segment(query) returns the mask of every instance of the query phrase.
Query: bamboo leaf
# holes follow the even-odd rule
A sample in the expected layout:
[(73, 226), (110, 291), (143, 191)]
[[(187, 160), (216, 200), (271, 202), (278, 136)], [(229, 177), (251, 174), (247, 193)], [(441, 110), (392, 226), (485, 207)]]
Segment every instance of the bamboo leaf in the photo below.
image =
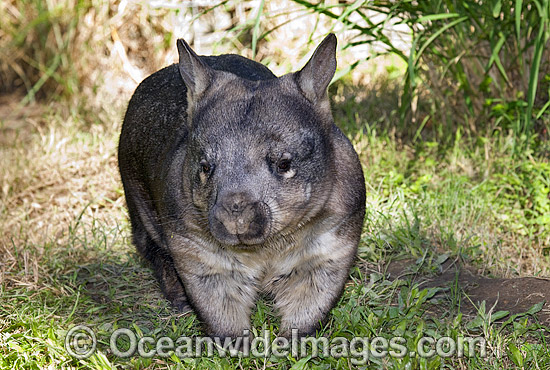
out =
[(493, 64), (496, 64), (497, 68), (507, 83), (511, 83), (504, 68), (501, 61), (499, 54), (507, 38), (501, 33), (499, 33), (500, 37), (492, 51), (490, 58), (485, 70), (485, 73), (487, 73)]
[(545, 28), (548, 27), (548, 17), (545, 21), (541, 22), (537, 36), (535, 44), (535, 49), (532, 62), (529, 79), (529, 83), (527, 95), (527, 101), (528, 105), (525, 120), (525, 127), (524, 127), (527, 132), (531, 130), (530, 129), (532, 124), (532, 112), (537, 91), (539, 71), (545, 43)]
[(420, 57), (427, 47), (438, 37), (443, 33), (449, 29), (464, 21), (469, 18), (466, 16), (464, 16), (442, 27), (429, 38), (426, 41), (422, 46), (418, 52), (415, 58), (416, 60), (415, 64), (417, 64), (419, 60)]

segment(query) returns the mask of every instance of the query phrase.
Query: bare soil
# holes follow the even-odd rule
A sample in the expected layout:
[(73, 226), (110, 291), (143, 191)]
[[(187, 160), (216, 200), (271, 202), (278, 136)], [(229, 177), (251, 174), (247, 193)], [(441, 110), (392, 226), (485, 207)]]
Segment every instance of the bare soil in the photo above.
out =
[(439, 273), (428, 275), (414, 273), (415, 262), (411, 260), (392, 261), (386, 268), (386, 275), (392, 280), (397, 278), (408, 279), (424, 288), (440, 287), (445, 288), (458, 287), (461, 295), (461, 301), (460, 311), (467, 316), (476, 316), (478, 308), (482, 301), (486, 301), (486, 310), (492, 308), (493, 312), (500, 311), (509, 311), (510, 315), (524, 313), (530, 309), (533, 305), (544, 302), (543, 308), (535, 316), (540, 324), (550, 327), (550, 279), (534, 277), (502, 278), (493, 278), (479, 275), (473, 267), (464, 265), (455, 261), (447, 262), (442, 265)]

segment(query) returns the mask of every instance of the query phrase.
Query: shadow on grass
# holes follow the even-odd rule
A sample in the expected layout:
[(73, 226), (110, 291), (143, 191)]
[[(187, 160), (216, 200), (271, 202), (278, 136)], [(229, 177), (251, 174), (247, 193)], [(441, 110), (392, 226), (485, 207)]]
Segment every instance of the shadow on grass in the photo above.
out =
[(178, 312), (163, 296), (151, 270), (134, 252), (125, 262), (110, 262), (100, 261), (80, 266), (76, 271), (75, 284), (81, 287), (80, 292), (89, 299), (89, 303), (93, 306), (92, 312), (101, 318), (102, 323), (111, 321), (125, 327), (134, 324), (152, 331), (172, 320), (176, 320), (184, 316), (195, 320), (195, 315), (189, 312), (183, 313)]
[(353, 84), (349, 82), (341, 80), (330, 86), (329, 93), (332, 99), (333, 116), (336, 123), (349, 138), (354, 138), (357, 134), (366, 129), (370, 130), (375, 129), (379, 135), (389, 133), (400, 136), (406, 136), (408, 130), (404, 130), (399, 121), (399, 115), (398, 110), (401, 91), (401, 85), (397, 80), (388, 79), (387, 76), (379, 76), (370, 86)]

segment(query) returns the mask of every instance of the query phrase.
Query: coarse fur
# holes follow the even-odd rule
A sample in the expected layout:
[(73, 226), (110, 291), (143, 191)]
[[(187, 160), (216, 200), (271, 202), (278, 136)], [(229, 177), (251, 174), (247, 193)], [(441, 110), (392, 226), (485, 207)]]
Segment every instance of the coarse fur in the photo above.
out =
[(139, 85), (130, 101), (124, 120), (119, 145), (119, 166), (130, 216), (134, 243), (139, 251), (151, 264), (165, 296), (180, 310), (194, 309), (210, 336), (237, 337), (250, 327), (250, 316), (259, 292), (270, 294), (281, 317), (281, 331), (285, 336), (294, 328), (302, 335), (312, 334), (339, 298), (355, 256), (361, 232), (365, 209), (365, 187), (361, 165), (351, 143), (333, 122), (326, 90), (336, 68), (336, 37), (331, 34), (319, 45), (311, 59), (301, 71), (277, 77), (263, 65), (236, 55), (197, 56), (183, 40), (177, 40), (180, 62), (152, 74)]

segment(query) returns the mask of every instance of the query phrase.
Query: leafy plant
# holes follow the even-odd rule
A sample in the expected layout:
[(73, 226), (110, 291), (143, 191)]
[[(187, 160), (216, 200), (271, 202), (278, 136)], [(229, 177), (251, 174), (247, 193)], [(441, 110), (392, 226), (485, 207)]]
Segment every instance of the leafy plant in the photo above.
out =
[[(407, 130), (409, 120), (415, 122), (417, 129), (421, 131), (427, 123), (436, 127), (441, 139), (450, 137), (450, 133), (460, 127), (474, 134), (481, 130), (512, 129), (518, 142), (528, 141), (536, 120), (548, 123), (548, 93), (544, 77), (550, 73), (550, 53), (547, 47), (550, 39), (550, 4), (548, 0), (434, 1), (370, 1), (360, 0), (350, 3), (332, 5), (294, 0), (312, 13), (329, 18), (343, 26), (351, 35), (345, 48), (367, 45), (374, 46), (371, 58), (383, 54), (394, 53), (408, 64), (400, 106), (401, 130)], [(411, 35), (411, 48), (406, 50), (398, 44), (399, 38), (389, 36), (401, 25), (406, 25)], [(502, 104), (515, 106), (513, 114), (497, 109)], [(501, 119), (499, 113), (503, 114), (506, 119)]]

